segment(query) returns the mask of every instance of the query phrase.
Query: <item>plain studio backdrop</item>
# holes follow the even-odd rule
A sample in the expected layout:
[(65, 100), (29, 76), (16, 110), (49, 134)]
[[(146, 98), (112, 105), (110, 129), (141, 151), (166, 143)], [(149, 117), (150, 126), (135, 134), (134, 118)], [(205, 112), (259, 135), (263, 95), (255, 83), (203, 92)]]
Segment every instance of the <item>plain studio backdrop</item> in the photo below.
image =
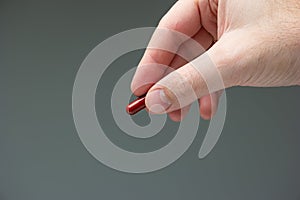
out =
[[(299, 113), (300, 87), (276, 88), (233, 88), (227, 90), (227, 116), (223, 132), (215, 148), (205, 159), (199, 160), (197, 156), (208, 122), (201, 121), (199, 132), (194, 142), (187, 152), (173, 164), (156, 172), (144, 174), (129, 174), (116, 171), (105, 166), (91, 156), (81, 142), (75, 128), (72, 116), (72, 89), (77, 71), (86, 55), (97, 45), (108, 37), (131, 28), (156, 26), (159, 20), (175, 1), (171, 0), (95, 0), (91, 1), (43, 0), (29, 0), (25, 1), (1, 0), (0, 5), (0, 104), (0, 200), (43, 200), (62, 199), (66, 200), (99, 199), (151, 200), (156, 199), (175, 200), (190, 199), (224, 200), (281, 199), (296, 200), (300, 199), (300, 132)], [(136, 66), (143, 52), (135, 51), (118, 58), (106, 71), (105, 75), (98, 87), (96, 98), (99, 121), (109, 133), (109, 138), (121, 148), (139, 152), (159, 148), (171, 140), (178, 124), (168, 121), (164, 132), (148, 140), (134, 139), (122, 133), (116, 126), (112, 119), (109, 102), (112, 86), (124, 72)], [(133, 118), (138, 124), (147, 124), (149, 119), (144, 112)]]

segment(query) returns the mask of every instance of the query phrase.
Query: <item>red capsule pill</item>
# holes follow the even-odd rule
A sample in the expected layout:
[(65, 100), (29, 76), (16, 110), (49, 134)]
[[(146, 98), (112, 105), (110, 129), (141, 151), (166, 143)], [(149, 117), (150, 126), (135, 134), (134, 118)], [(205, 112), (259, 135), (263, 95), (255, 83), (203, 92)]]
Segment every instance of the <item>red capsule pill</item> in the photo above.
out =
[(140, 111), (146, 107), (145, 104), (145, 96), (141, 97), (140, 97), (133, 101), (128, 105), (127, 104), (126, 111), (127, 113), (131, 115), (133, 115)]

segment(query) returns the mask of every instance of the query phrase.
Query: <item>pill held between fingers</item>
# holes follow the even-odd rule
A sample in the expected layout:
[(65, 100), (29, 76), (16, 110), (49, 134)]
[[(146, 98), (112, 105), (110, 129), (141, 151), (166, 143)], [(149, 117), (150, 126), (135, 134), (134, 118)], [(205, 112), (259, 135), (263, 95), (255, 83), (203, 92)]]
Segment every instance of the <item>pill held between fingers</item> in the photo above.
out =
[(145, 96), (141, 96), (143, 97), (140, 97), (133, 101), (129, 104), (128, 104), (126, 108), (126, 112), (131, 115), (133, 115), (140, 111), (146, 107), (145, 104)]

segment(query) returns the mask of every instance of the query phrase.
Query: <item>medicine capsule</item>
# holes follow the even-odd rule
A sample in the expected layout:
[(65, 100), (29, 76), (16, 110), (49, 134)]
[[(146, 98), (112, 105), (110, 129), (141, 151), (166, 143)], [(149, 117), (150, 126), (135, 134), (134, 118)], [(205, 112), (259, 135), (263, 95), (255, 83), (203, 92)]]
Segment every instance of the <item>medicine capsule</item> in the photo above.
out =
[(126, 108), (126, 112), (131, 115), (133, 115), (140, 111), (146, 107), (145, 104), (145, 96), (141, 97), (140, 97), (133, 101), (129, 104), (128, 104)]

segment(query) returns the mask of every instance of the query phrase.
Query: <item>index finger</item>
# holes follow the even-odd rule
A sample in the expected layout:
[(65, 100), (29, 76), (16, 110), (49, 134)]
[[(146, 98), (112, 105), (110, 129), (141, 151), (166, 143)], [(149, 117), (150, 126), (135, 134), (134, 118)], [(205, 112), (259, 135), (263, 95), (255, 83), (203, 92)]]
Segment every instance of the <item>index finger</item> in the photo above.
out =
[[(187, 36), (185, 40), (189, 37), (191, 37), (199, 31), (201, 27), (200, 11), (199, 10), (198, 3), (194, 0), (178, 0), (173, 6), (161, 20), (156, 30), (162, 29), (167, 30), (163, 32), (167, 34), (158, 35), (159, 31), (155, 31), (150, 41), (156, 41), (160, 42), (159, 46), (163, 49), (169, 49), (169, 47), (178, 50), (180, 45), (184, 42), (177, 37), (173, 34), (171, 34), (172, 31), (181, 33)], [(147, 48), (140, 62), (131, 84), (131, 90), (136, 96), (140, 96), (146, 93), (152, 85), (161, 79), (164, 75), (166, 69), (170, 64), (175, 55), (174, 52), (170, 52), (165, 50), (157, 49), (153, 49)], [(167, 33), (170, 29), (170, 34)]]

